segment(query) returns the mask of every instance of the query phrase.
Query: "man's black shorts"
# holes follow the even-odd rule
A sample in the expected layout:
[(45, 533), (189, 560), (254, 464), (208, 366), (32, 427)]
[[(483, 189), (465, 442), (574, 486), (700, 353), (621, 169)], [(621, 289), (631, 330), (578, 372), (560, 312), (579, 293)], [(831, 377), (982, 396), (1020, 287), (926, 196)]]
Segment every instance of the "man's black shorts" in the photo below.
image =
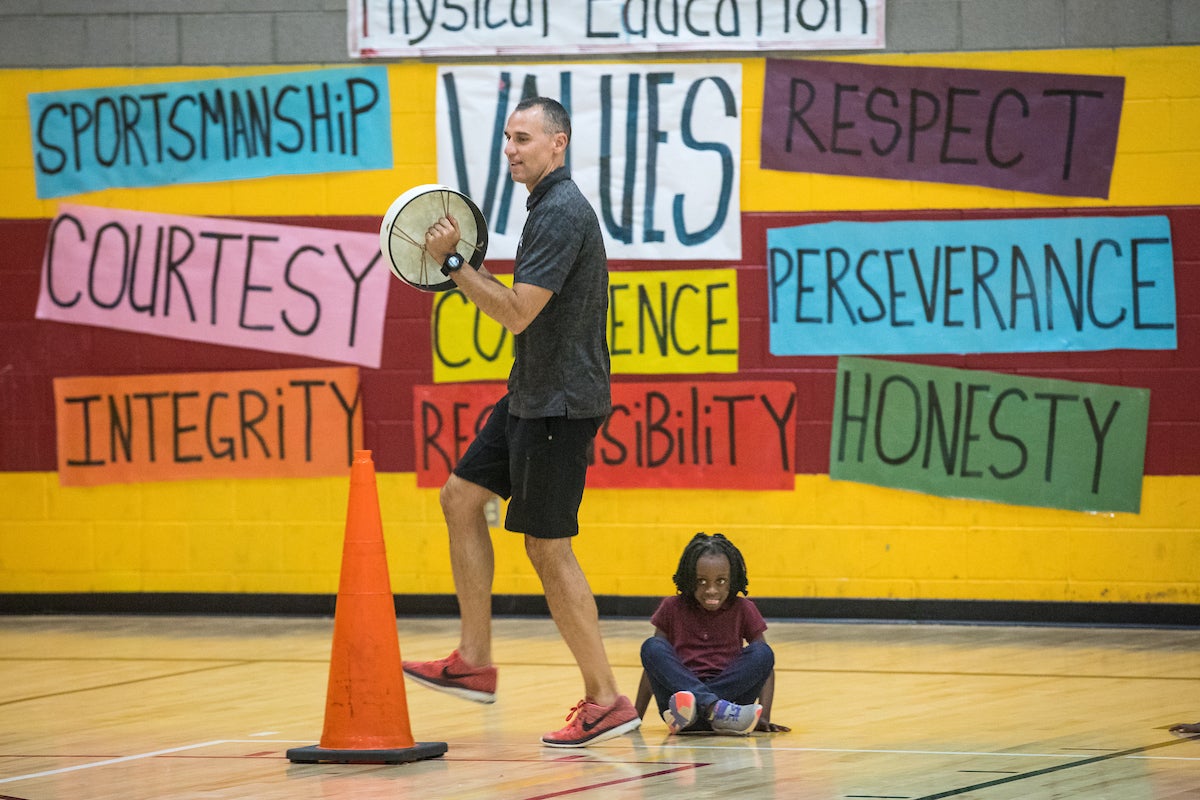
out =
[(509, 415), (507, 394), (496, 405), (484, 426), (453, 470), (457, 476), (485, 488), (510, 501), (505, 522), (506, 529), (539, 538), (564, 538), (578, 534), (578, 511), (583, 495), (587, 470), (595, 436), (604, 418), (571, 419), (564, 417), (524, 419)]

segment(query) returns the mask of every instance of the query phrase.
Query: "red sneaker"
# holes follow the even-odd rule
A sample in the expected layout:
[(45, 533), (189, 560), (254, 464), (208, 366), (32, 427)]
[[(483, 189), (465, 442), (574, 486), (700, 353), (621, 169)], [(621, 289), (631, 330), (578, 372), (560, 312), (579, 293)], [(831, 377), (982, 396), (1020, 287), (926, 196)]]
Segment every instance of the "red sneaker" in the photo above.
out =
[(493, 666), (473, 667), (466, 664), (455, 649), (447, 658), (426, 662), (404, 661), (402, 665), (403, 672), (415, 681), (430, 688), (476, 702), (488, 704), (494, 703), (497, 683), (497, 669)]
[(585, 699), (580, 701), (567, 715), (568, 724), (560, 730), (546, 734), (541, 738), (545, 745), (556, 747), (582, 747), (609, 739), (637, 729), (642, 722), (628, 697), (621, 695), (612, 706), (600, 706)]

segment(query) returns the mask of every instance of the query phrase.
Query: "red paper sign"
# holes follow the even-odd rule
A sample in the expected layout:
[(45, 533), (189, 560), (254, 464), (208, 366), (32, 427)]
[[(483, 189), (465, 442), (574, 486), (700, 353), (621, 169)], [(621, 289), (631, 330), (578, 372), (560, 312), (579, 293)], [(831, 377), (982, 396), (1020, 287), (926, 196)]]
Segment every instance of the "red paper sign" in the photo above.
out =
[[(791, 382), (740, 381), (736, 382), (625, 382), (613, 384), (613, 411), (598, 433), (587, 485), (599, 488), (707, 488), (790, 491), (794, 488), (795, 388)], [(422, 385), (414, 388), (414, 417), (418, 487), (439, 487), (487, 419), (494, 403), (504, 394), (505, 386), (495, 383)]]

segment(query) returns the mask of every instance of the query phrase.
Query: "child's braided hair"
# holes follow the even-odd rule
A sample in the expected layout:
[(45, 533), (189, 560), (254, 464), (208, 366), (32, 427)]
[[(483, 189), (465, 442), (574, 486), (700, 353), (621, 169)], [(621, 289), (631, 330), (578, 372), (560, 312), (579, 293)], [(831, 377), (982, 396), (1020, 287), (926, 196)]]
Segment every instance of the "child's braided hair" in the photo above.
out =
[(691, 540), (682, 553), (677, 570), (673, 576), (673, 580), (678, 591), (692, 603), (696, 603), (694, 595), (697, 580), (696, 569), (699, 559), (705, 555), (723, 555), (728, 559), (730, 566), (730, 595), (747, 594), (748, 580), (744, 558), (738, 549), (720, 532), (710, 536), (700, 531)]

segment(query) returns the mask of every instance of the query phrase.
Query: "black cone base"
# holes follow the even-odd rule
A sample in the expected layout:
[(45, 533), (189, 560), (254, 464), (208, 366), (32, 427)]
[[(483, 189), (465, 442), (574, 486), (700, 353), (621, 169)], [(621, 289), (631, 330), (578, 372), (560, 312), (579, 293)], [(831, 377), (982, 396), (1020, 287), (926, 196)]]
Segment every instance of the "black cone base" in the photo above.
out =
[(388, 764), (403, 763), (439, 757), (447, 753), (447, 744), (443, 742), (417, 742), (414, 746), (406, 748), (382, 749), (328, 749), (317, 745), (288, 749), (286, 755), (290, 762), (297, 763), (383, 763)]

